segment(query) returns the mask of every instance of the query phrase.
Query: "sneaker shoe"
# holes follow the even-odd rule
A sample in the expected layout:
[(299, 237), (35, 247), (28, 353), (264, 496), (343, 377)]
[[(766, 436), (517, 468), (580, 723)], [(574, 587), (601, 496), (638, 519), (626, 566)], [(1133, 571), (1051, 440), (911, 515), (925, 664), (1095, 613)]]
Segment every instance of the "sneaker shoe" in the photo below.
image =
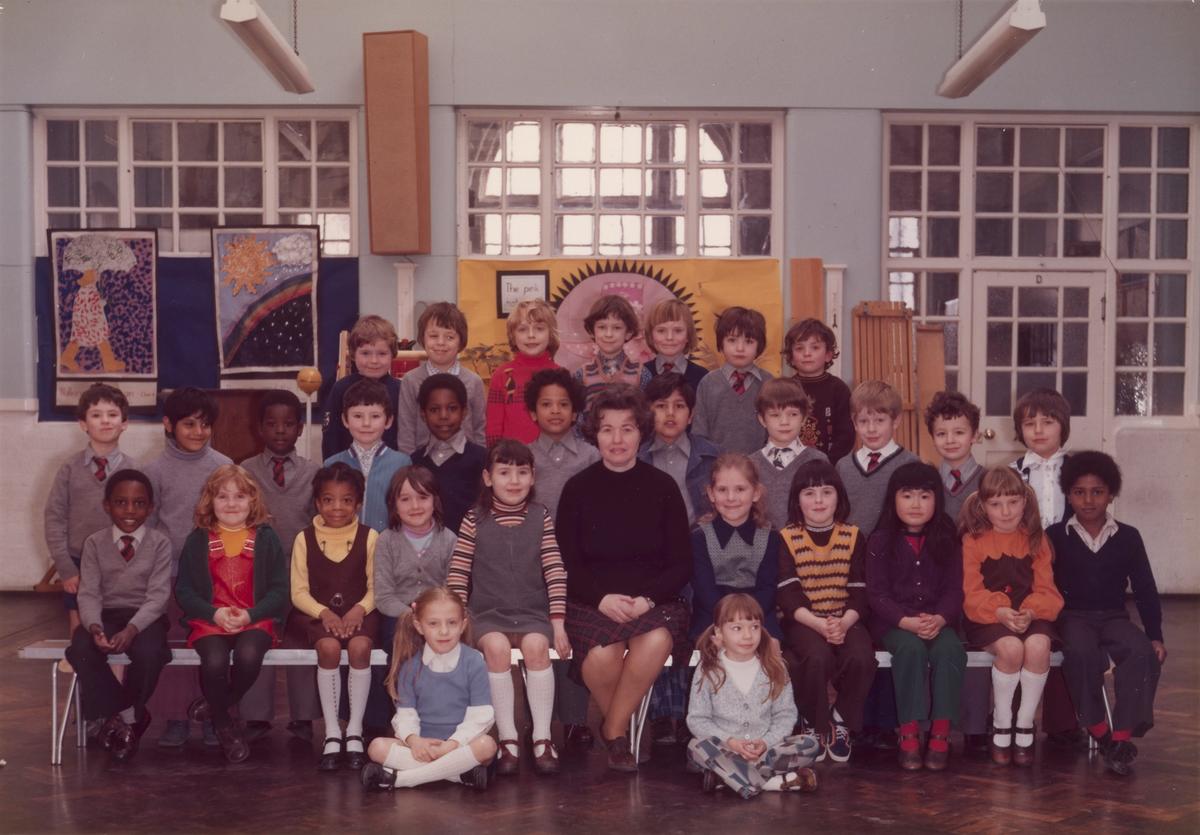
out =
[(189, 736), (189, 723), (185, 720), (167, 720), (164, 731), (157, 741), (158, 747), (179, 748), (185, 745)]
[(1104, 749), (1105, 768), (1120, 776), (1125, 776), (1132, 772), (1132, 767), (1136, 760), (1138, 752), (1135, 745), (1127, 739), (1111, 743)]
[(379, 763), (369, 762), (362, 769), (360, 773), (360, 779), (365, 791), (389, 791), (395, 789), (394, 773)]
[(846, 725), (835, 722), (832, 726), (831, 734), (826, 743), (825, 749), (830, 759), (835, 762), (844, 763), (848, 761), (851, 755), (852, 748), (850, 731)]
[(215, 729), (211, 720), (202, 723), (202, 732), (204, 745), (208, 747), (221, 747), (221, 742), (216, 733)]

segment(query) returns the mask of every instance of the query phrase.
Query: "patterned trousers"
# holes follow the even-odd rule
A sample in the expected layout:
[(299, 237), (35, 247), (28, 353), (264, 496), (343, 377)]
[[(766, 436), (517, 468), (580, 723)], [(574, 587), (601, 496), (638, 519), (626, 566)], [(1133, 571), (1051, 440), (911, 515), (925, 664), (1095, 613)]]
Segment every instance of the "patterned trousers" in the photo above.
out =
[(794, 735), (769, 748), (757, 762), (751, 763), (729, 749), (719, 737), (694, 738), (688, 743), (689, 759), (702, 769), (711, 770), (729, 787), (745, 799), (753, 798), (763, 791), (763, 787), (771, 777), (811, 766), (820, 750), (820, 743), (815, 735)]

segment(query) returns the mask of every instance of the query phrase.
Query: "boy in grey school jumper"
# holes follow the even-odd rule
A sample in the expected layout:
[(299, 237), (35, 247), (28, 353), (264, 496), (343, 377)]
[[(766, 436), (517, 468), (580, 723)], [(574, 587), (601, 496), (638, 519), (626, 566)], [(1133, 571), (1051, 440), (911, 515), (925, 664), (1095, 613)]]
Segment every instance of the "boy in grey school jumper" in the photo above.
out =
[(754, 362), (766, 348), (766, 323), (762, 313), (743, 307), (730, 307), (721, 314), (716, 325), (716, 341), (725, 362), (718, 370), (705, 376), (697, 387), (695, 412), (691, 432), (711, 440), (722, 452), (739, 452), (749, 455), (761, 448), (766, 441), (765, 431), (757, 419), (756, 400), (759, 387), (773, 376)]
[(840, 460), (835, 467), (845, 486), (850, 504), (850, 513), (846, 522), (859, 528), (864, 536), (869, 535), (878, 523), (886, 497), (887, 485), (892, 473), (903, 464), (920, 461), (915, 455), (895, 442), (894, 437), (902, 406), (899, 394), (886, 382), (871, 380), (859, 384), (851, 394), (851, 412), (860, 448)]
[(463, 428), (468, 441), (486, 447), (485, 427), (486, 419), (486, 391), (480, 376), (460, 363), (457, 356), (466, 346), (468, 338), (468, 323), (462, 311), (451, 302), (438, 302), (428, 306), (418, 319), (417, 332), (428, 359), (401, 377), (395, 424), (398, 450), (412, 456), (426, 449), (431, 437), (418, 404), (418, 394), (425, 379), (439, 373), (449, 373), (461, 379), (467, 393), (467, 409)]
[[(244, 460), (241, 465), (260, 485), (264, 502), (271, 517), (271, 524), (289, 556), (297, 535), (310, 524), (315, 513), (312, 497), (312, 480), (320, 467), (318, 463), (299, 456), (295, 446), (304, 429), (304, 412), (298, 397), (288, 390), (271, 390), (261, 398), (258, 410), (258, 432), (265, 446), (260, 453)], [(289, 666), (285, 668), (290, 718), (287, 729), (303, 739), (311, 740), (313, 720), (321, 716), (313, 671), (308, 667)], [(274, 714), (276, 668), (266, 666), (239, 704), (240, 717), (246, 722), (246, 739), (249, 743), (269, 732)]]
[[(179, 557), (185, 540), (194, 528), (194, 513), (202, 488), (213, 471), (223, 464), (232, 463), (231, 459), (211, 448), (212, 429), (218, 414), (217, 402), (203, 390), (193, 387), (182, 387), (172, 391), (163, 402), (163, 423), (166, 439), (163, 452), (143, 466), (142, 470), (151, 482), (156, 502), (149, 524), (169, 537), (172, 550), (172, 581), (177, 573)], [(168, 721), (158, 744), (162, 747), (180, 747), (186, 744), (189, 732), (188, 706), (201, 695), (198, 678), (194, 670), (184, 667), (172, 667), (164, 672), (150, 708)], [(180, 640), (186, 638), (189, 630), (181, 623), (182, 611), (172, 596), (168, 609), (170, 635)], [(210, 723), (205, 723), (205, 743), (212, 747), (219, 745)]]
[(110, 475), (132, 463), (119, 449), (119, 438), (128, 426), (128, 402), (121, 389), (105, 384), (94, 384), (82, 393), (75, 410), (80, 429), (88, 436), (88, 443), (82, 453), (76, 452), (62, 464), (56, 474), (44, 507), (44, 535), (50, 556), (63, 586), (63, 605), (68, 612), (70, 637), (80, 624), (76, 596), (80, 580), (79, 568), (84, 541), (89, 535), (112, 524), (102, 505), (107, 480)]
[[(112, 474), (105, 483), (103, 505), (111, 524), (91, 534), (83, 544), (78, 601), (81, 624), (75, 631), (66, 655), (80, 679), (83, 718), (90, 720), (107, 719), (100, 733), (101, 742), (114, 760), (125, 761), (136, 752), (140, 738), (152, 720), (146, 705), (171, 654), (167, 644), (166, 608), (172, 592), (171, 576), (173, 556), (168, 537), (144, 524), (153, 507), (153, 488), (144, 473), (125, 468)], [(120, 683), (108, 662), (108, 654), (126, 653), (131, 661)]]
[(827, 461), (827, 456), (817, 448), (805, 446), (800, 440), (800, 433), (811, 410), (811, 403), (800, 383), (793, 378), (773, 378), (763, 383), (756, 401), (759, 421), (767, 431), (768, 440), (765, 446), (750, 456), (764, 488), (768, 518), (774, 530), (780, 530), (788, 524), (789, 513), (788, 502), (792, 479), (799, 468), (807, 462), (816, 460)]
[(956, 524), (962, 507), (968, 497), (979, 490), (979, 484), (985, 469), (972, 455), (972, 446), (979, 438), (980, 409), (959, 392), (939, 391), (934, 395), (924, 414), (926, 425), (941, 460), (939, 467), (945, 501), (945, 511)]

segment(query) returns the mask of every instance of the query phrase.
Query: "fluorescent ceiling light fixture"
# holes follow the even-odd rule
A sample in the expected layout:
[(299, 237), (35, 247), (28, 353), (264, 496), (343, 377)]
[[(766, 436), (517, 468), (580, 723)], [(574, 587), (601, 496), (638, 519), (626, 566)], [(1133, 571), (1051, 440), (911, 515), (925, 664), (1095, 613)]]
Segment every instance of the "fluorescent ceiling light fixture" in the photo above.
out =
[(1039, 0), (1017, 0), (1014, 4), (966, 51), (946, 73), (937, 91), (938, 95), (949, 98), (961, 98), (972, 92), (1040, 31), (1047, 25)]
[(232, 30), (287, 91), (297, 93), (313, 92), (315, 87), (304, 64), (291, 46), (265, 13), (254, 0), (226, 0), (220, 10), (220, 18), (229, 24)]

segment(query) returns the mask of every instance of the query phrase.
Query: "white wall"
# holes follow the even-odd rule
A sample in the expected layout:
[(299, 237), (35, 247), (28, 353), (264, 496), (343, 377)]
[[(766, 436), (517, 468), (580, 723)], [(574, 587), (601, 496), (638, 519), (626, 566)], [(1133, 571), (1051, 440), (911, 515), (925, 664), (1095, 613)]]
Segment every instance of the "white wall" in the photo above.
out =
[[(0, 410), (35, 397), (31, 126), (30, 107), (53, 105), (356, 106), (362, 103), (361, 32), (416, 28), (430, 39), (432, 252), (416, 258), (420, 301), (455, 295), (455, 107), (464, 106), (764, 107), (786, 110), (785, 256), (813, 256), (848, 265), (845, 288), (848, 305), (879, 294), (882, 109), (1026, 110), (1171, 113), (1200, 111), (1200, 7), (1186, 0), (1044, 0), (1049, 26), (971, 97), (957, 103), (935, 97), (934, 88), (954, 57), (957, 0), (338, 0), (300, 0), (299, 44), (318, 90), (304, 97), (283, 92), (217, 18), (221, 0), (8, 0), (0, 16), (0, 312)], [(0, 587), (24, 586), (41, 575), (40, 505), (56, 459), (80, 441), (75, 425), (39, 425), (26, 413), (0, 411), (0, 455), (36, 475), (35, 490), (3, 492), (0, 514), (30, 522), (0, 543)], [(368, 254), (365, 164), (360, 165), (360, 308), (391, 316), (395, 309), (393, 257)], [(986, 28), (1009, 0), (966, 0), (965, 43)], [(150, 452), (160, 435), (137, 425), (126, 435), (130, 452)], [(290, 34), (290, 1), (259, 0), (283, 32)], [(1200, 591), (1200, 568), (1180, 575), (1181, 589)]]

